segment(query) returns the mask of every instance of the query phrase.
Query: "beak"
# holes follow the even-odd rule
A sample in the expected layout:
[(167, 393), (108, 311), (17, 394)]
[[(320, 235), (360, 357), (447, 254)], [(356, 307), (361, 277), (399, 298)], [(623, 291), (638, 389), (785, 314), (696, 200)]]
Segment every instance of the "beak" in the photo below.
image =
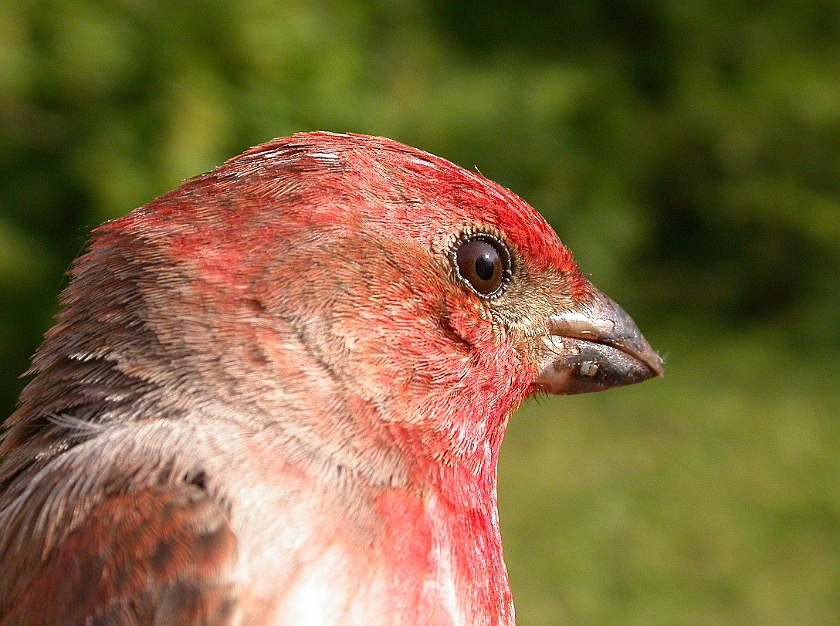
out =
[(572, 394), (592, 392), (645, 381), (651, 378), (663, 376), (662, 360), (645, 339), (631, 318), (618, 304), (594, 288), (591, 294), (564, 311), (548, 318), (548, 335), (541, 337), (546, 348), (541, 371), (535, 383), (537, 389), (553, 394)]

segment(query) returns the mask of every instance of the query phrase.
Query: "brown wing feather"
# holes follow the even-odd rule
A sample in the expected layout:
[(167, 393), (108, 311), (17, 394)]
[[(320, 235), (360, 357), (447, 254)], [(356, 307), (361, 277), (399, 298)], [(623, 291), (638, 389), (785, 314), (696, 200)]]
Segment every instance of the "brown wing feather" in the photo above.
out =
[(49, 554), (42, 566), (5, 616), (0, 616), (0, 626), (37, 625), (133, 626), (148, 625), (221, 626), (231, 623), (237, 609), (232, 574), (237, 558), (236, 539), (229, 527), (225, 513), (204, 491), (192, 485), (183, 484), (176, 486), (157, 486), (140, 488), (129, 493), (113, 496), (91, 509), (85, 521)]

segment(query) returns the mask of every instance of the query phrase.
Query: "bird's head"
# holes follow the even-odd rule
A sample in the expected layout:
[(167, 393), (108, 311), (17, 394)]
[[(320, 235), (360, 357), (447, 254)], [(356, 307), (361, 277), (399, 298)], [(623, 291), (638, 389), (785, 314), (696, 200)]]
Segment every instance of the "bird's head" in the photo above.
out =
[[(205, 414), (216, 419), (239, 419), (281, 432), (294, 448), (361, 470), (372, 465), (387, 467), (392, 479), (407, 456), (453, 463), (462, 458), (476, 470), (494, 462), (508, 416), (521, 400), (536, 391), (563, 394), (600, 390), (661, 375), (661, 362), (626, 313), (589, 283), (546, 221), (516, 195), (483, 177), (431, 155), (382, 138), (310, 132), (258, 146), (99, 230), (90, 251), (76, 264), (57, 328), (47, 339), (33, 366), (44, 375), (70, 362), (78, 372), (39, 385), (69, 386), (68, 379), (98, 383), (72, 395), (78, 413), (95, 400), (98, 420), (129, 411), (137, 419), (144, 406), (164, 415)], [(117, 372), (121, 394), (108, 389), (105, 378)]]

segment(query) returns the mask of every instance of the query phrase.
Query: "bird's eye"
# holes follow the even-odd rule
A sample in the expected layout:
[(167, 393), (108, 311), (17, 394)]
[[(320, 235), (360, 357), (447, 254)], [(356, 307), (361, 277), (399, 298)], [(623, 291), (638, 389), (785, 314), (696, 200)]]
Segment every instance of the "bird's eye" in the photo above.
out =
[(510, 258), (507, 250), (501, 242), (494, 238), (487, 235), (481, 235), (466, 240), (458, 245), (454, 253), (455, 264), (459, 277), (466, 283), (478, 294), (485, 297), (494, 297), (500, 294), (510, 275)]

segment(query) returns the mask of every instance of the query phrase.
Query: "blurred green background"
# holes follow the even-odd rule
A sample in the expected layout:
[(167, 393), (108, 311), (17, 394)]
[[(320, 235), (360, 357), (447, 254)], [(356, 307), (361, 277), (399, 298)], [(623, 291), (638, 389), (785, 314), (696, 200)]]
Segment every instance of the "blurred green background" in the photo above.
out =
[(666, 379), (594, 396), (539, 400), (526, 405), (512, 420), (500, 468), (500, 505), (507, 555), (520, 625), (840, 624), (840, 83), (840, 4), (835, 0), (778, 1), (584, 0), (540, 3), (466, 0), (293, 1), (3, 0), (0, 8), (0, 409), (7, 416), (24, 381), (18, 378), (55, 312), (64, 272), (94, 226), (126, 212), (254, 144), (296, 131), (318, 129), (386, 135), (446, 157), (510, 187), (546, 215), (596, 284), (625, 306), (667, 360)]

